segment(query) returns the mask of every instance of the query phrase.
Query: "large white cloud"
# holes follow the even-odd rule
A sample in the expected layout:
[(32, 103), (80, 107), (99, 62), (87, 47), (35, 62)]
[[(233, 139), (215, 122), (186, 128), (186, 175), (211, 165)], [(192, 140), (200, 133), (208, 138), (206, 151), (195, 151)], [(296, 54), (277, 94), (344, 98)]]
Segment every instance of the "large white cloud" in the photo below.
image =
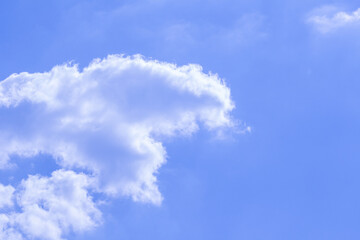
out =
[[(220, 131), (234, 124), (229, 114), (234, 108), (229, 89), (217, 75), (203, 73), (200, 65), (188, 65), (179, 67), (173, 64), (144, 59), (140, 56), (126, 57), (118, 55), (110, 55), (105, 60), (96, 59), (87, 67), (80, 71), (76, 65), (67, 64), (54, 67), (51, 71), (43, 73), (21, 73), (12, 75), (0, 83), (0, 167), (5, 169), (11, 166), (11, 155), (18, 155), (26, 158), (41, 153), (51, 154), (63, 170), (54, 173), (51, 178), (31, 177), (21, 184), (25, 190), (19, 191), (17, 204), (22, 207), (22, 212), (11, 216), (23, 233), (48, 239), (60, 239), (61, 235), (70, 228), (75, 231), (97, 225), (94, 216), (98, 216), (95, 205), (86, 197), (85, 184), (87, 178), (69, 170), (74, 169), (82, 169), (89, 173), (97, 182), (92, 188), (111, 196), (127, 196), (136, 201), (160, 204), (162, 200), (156, 181), (156, 173), (166, 160), (166, 151), (160, 139), (182, 135), (190, 135), (202, 127), (211, 130)], [(70, 183), (58, 179), (65, 175), (72, 177), (74, 182), (72, 188), (78, 189), (79, 204), (88, 204), (83, 209), (92, 209), (92, 214), (86, 211), (76, 212), (77, 206), (66, 205), (77, 201), (66, 201), (62, 209), (52, 188), (55, 181), (62, 186)], [(54, 230), (53, 236), (47, 236), (34, 225), (45, 223), (45, 218)], [(46, 212), (37, 204), (40, 200), (48, 204)], [(6, 227), (7, 234), (12, 234), (11, 227)], [(32, 193), (38, 193), (34, 199)]]
[(336, 11), (336, 7), (326, 6), (321, 8), (314, 10), (308, 19), (308, 22), (312, 24), (322, 33), (327, 33), (332, 32), (340, 28), (350, 26), (355, 24), (360, 25), (360, 8), (352, 12)]

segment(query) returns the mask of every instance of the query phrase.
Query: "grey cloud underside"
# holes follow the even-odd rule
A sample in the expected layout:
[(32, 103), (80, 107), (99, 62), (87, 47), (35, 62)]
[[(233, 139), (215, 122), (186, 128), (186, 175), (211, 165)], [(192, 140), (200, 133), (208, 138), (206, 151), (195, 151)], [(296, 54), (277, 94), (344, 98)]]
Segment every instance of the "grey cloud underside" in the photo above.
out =
[[(111, 55), (102, 60), (96, 59), (87, 67), (80, 71), (76, 65), (60, 65), (45, 73), (21, 73), (12, 75), (0, 83), (0, 167), (5, 169), (11, 165), (11, 155), (19, 155), (27, 158), (42, 153), (53, 155), (60, 167), (78, 176), (72, 169), (83, 169), (91, 174), (87, 177), (96, 180), (92, 188), (110, 196), (129, 196), (135, 201), (161, 204), (162, 198), (156, 183), (156, 172), (166, 161), (166, 151), (159, 139), (163, 137), (175, 137), (181, 135), (190, 135), (198, 130), (200, 125), (210, 130), (220, 130), (234, 125), (229, 113), (233, 110), (234, 106), (230, 96), (230, 90), (218, 76), (203, 73), (200, 65), (188, 65), (179, 67), (175, 65), (146, 59), (140, 56), (126, 57), (118, 55)], [(57, 224), (60, 234), (53, 236), (38, 235), (46, 239), (60, 239), (65, 228), (66, 222), (61, 224), (61, 217)], [(11, 224), (6, 223), (8, 227), (4, 227), (3, 233), (11, 231)], [(72, 229), (76, 229), (77, 223), (67, 223)], [(96, 221), (87, 221), (88, 227), (94, 226)], [(25, 234), (34, 235), (31, 230), (24, 230)], [(84, 210), (86, 216), (94, 217)], [(21, 221), (12, 219), (17, 223), (21, 225)], [(29, 209), (23, 209), (24, 213), (28, 213)]]

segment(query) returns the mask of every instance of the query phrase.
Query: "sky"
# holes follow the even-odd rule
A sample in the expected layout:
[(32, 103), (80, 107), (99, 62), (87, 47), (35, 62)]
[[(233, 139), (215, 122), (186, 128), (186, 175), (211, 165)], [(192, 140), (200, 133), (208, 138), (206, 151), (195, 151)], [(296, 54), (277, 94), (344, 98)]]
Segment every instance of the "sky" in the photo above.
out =
[(232, 0), (182, 0), (135, 0), (131, 1), (69, 0), (15, 0), (0, 2), (0, 240), (63, 240), (212, 239), (247, 240), (360, 239), (360, 162), (360, 110), (359, 106), (360, 6), (358, 1)]

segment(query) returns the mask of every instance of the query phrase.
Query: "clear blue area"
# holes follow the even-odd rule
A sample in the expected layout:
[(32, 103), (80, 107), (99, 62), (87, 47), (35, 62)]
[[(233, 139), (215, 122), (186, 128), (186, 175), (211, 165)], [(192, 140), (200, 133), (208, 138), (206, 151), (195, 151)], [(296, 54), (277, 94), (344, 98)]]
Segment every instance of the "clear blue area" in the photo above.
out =
[[(165, 199), (161, 207), (134, 203), (127, 199), (120, 199), (102, 207), (105, 223), (92, 232), (71, 236), (70, 239), (144, 240), (192, 239), (275, 240), (285, 239), (300, 240), (337, 239), (360, 240), (360, 91), (360, 28), (323, 35), (315, 31), (306, 21), (307, 14), (315, 8), (330, 4), (340, 5), (346, 10), (353, 11), (360, 7), (359, 1), (311, 0), (216, 0), (202, 1), (196, 0), (170, 1), (163, 0), (135, 1), (13, 0), (0, 2), (0, 80), (13, 73), (25, 71), (34, 72), (48, 71), (52, 66), (72, 60), (84, 67), (94, 58), (116, 53), (134, 54), (139, 53), (147, 57), (179, 64), (197, 63), (226, 79), (238, 108), (233, 113), (236, 118), (244, 121), (254, 129), (251, 133), (233, 136), (233, 140), (213, 141), (210, 133), (200, 132), (190, 139), (182, 138), (165, 143), (169, 156), (168, 163), (159, 170), (159, 186)], [(57, 168), (48, 156), (39, 156), (38, 172), (45, 175)], [(9, 173), (0, 172), (0, 181), (11, 181)], [(14, 171), (13, 177), (24, 177), (24, 170)], [(31, 166), (19, 164), (20, 168), (29, 169), (28, 174), (33, 174)]]

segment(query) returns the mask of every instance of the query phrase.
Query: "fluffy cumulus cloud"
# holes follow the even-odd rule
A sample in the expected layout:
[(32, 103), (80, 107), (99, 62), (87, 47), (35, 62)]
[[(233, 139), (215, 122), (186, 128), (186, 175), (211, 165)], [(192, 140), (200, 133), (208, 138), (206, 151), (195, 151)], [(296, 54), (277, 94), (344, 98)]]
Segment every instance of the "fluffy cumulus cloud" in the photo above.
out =
[(340, 28), (345, 27), (356, 25), (360, 25), (360, 8), (352, 12), (337, 11), (337, 8), (328, 6), (314, 10), (308, 19), (308, 22), (314, 25), (316, 29), (322, 33), (327, 33), (332, 32)]
[(229, 89), (217, 75), (204, 73), (199, 65), (177, 66), (173, 64), (144, 59), (140, 56), (127, 57), (118, 55), (111, 55), (104, 59), (96, 59), (87, 67), (80, 71), (76, 65), (67, 64), (56, 66), (48, 72), (14, 74), (0, 82), (0, 167), (5, 171), (13, 165), (11, 159), (14, 155), (27, 158), (42, 154), (49, 154), (55, 159), (59, 167), (50, 177), (38, 176), (30, 176), (22, 181), (19, 186), (8, 186), (0, 185), (0, 207), (3, 212), (0, 216), (0, 239), (20, 239), (24, 237), (55, 240), (62, 239), (70, 231), (78, 232), (90, 229), (101, 223), (101, 216), (96, 203), (91, 196), (92, 191), (111, 197), (129, 197), (136, 201), (160, 205), (163, 198), (158, 188), (156, 175), (158, 170), (166, 161), (166, 152), (161, 140), (182, 135), (191, 135), (200, 128), (216, 131), (221, 131), (234, 125), (229, 114), (234, 108)]
[(88, 189), (93, 185), (93, 179), (83, 174), (78, 174), (72, 171), (59, 170), (54, 172), (51, 177), (29, 176), (29, 178), (22, 181), (16, 194), (16, 205), (21, 209), (18, 211), (13, 211), (9, 213), (0, 215), (0, 233), (1, 239), (24, 239), (31, 238), (55, 240), (62, 239), (62, 235), (71, 231), (81, 232), (91, 228), (97, 225), (101, 222), (101, 214), (95, 205), (88, 193)]

